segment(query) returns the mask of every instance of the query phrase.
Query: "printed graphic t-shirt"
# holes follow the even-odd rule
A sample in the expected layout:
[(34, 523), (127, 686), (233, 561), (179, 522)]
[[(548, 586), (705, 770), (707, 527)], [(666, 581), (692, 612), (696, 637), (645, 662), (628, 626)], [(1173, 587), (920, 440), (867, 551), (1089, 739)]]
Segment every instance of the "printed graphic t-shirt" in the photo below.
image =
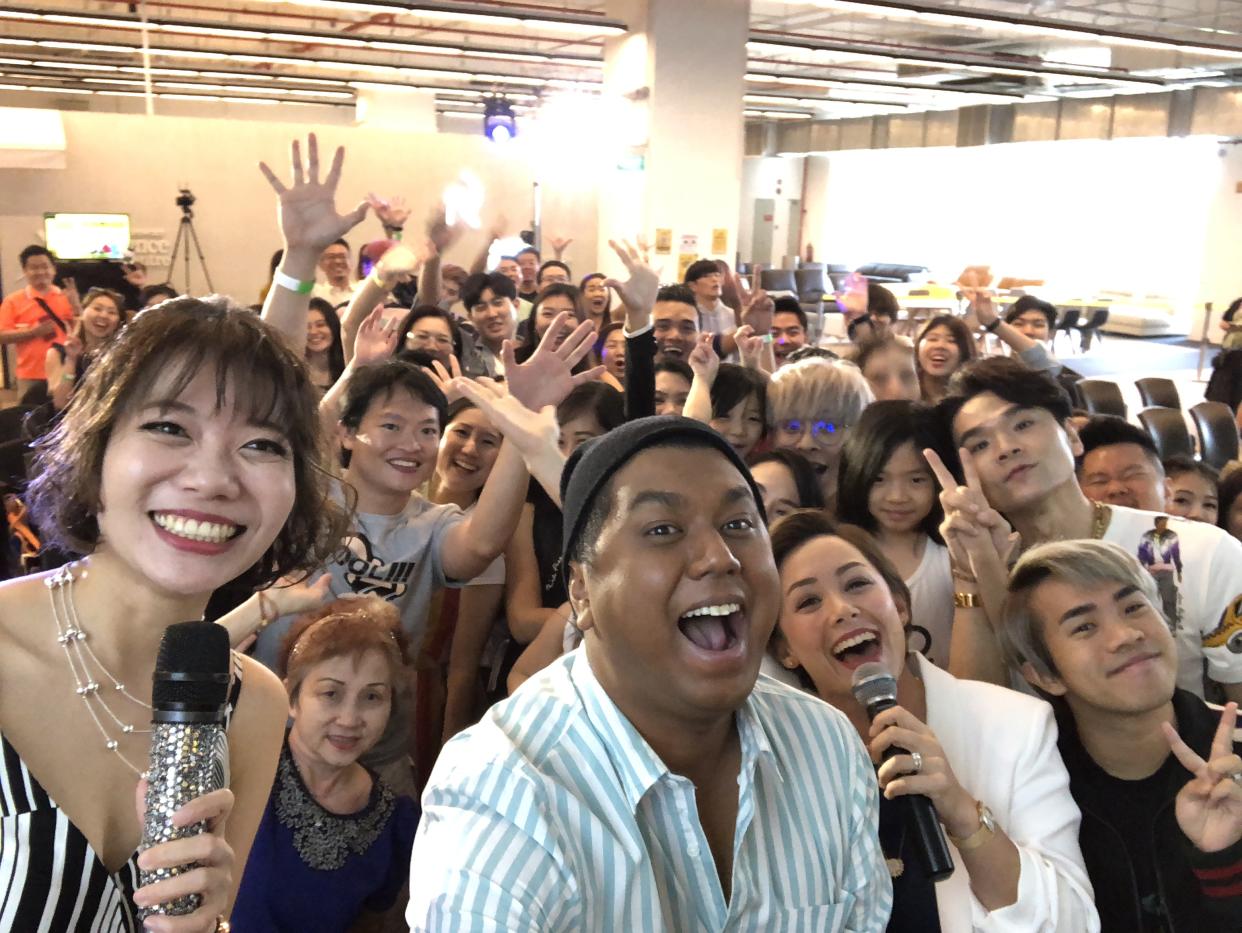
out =
[(1218, 527), (1171, 516), (1163, 535), (1155, 527), (1160, 514), (1111, 505), (1112, 516), (1103, 540), (1118, 544), (1144, 564), (1156, 580), (1160, 603), (1173, 629), (1179, 652), (1178, 686), (1203, 698), (1204, 661), (1207, 675), (1221, 684), (1242, 682), (1242, 544)]
[[(378, 596), (398, 605), (403, 625), (412, 649), (418, 651), (425, 633), (432, 596), (440, 587), (465, 585), (466, 581), (446, 581), (440, 557), (444, 538), (450, 529), (464, 518), (462, 510), (454, 505), (437, 505), (416, 494), (401, 513), (394, 515), (379, 515), (357, 512), (344, 542), (345, 552), (326, 565), (325, 571), (332, 576), (331, 592), (336, 597), (352, 594)], [(275, 669), (281, 643), (294, 617), (286, 615), (262, 630), (255, 647), (255, 658)]]

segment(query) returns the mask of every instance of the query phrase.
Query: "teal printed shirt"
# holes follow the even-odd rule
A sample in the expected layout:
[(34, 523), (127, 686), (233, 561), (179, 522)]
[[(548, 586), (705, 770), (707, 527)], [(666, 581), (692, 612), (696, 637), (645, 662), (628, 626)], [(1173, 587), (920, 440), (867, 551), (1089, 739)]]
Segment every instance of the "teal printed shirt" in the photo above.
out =
[(408, 921), (413, 931), (552, 933), (559, 931), (687, 932), (884, 931), (891, 909), (891, 882), (877, 839), (877, 788), (873, 769), (855, 730), (842, 714), (819, 700), (762, 676), (736, 718), (742, 747), (731, 898), (726, 903), (688, 778), (672, 774), (599, 685), (581, 648), (544, 670), (444, 748), (423, 797), (423, 815), (413, 847)]

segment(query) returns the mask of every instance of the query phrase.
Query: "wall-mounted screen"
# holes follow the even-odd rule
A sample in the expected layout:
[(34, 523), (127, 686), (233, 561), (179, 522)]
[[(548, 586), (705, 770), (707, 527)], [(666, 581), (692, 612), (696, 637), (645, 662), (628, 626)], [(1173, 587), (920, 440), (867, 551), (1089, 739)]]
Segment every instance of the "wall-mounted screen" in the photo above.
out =
[(130, 235), (130, 220), (128, 214), (96, 213), (46, 213), (44, 217), (45, 223), (45, 245), (61, 260), (121, 260), (129, 247)]

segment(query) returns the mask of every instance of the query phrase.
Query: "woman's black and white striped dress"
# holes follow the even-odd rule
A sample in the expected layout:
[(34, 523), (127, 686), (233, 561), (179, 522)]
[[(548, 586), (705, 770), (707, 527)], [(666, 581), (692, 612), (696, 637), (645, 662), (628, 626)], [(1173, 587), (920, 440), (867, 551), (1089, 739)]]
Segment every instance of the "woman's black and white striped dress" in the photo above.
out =
[[(137, 852), (114, 875), (109, 872), (84, 836), (37, 781), (8, 740), (0, 734), (0, 932), (11, 933), (134, 933), (139, 929), (132, 897), (138, 883)], [(234, 711), (240, 691), (240, 665), (234, 657), (234, 678), (228, 712)]]

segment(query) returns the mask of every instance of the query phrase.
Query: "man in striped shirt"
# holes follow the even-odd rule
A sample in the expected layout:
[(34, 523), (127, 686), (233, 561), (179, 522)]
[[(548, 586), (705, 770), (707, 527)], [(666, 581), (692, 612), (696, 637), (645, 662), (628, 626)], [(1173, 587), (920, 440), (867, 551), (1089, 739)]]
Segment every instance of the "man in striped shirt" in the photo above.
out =
[(446, 746), (428, 784), (412, 859), (408, 920), (413, 930), (468, 931), (882, 931), (891, 910), (891, 884), (876, 838), (877, 794), (872, 765), (845, 717), (820, 701), (757, 674), (779, 608), (779, 585), (756, 489), (748, 471), (724, 439), (699, 422), (668, 416), (634, 421), (580, 448), (568, 462), (561, 484), (568, 591), (584, 646), (558, 661)]

